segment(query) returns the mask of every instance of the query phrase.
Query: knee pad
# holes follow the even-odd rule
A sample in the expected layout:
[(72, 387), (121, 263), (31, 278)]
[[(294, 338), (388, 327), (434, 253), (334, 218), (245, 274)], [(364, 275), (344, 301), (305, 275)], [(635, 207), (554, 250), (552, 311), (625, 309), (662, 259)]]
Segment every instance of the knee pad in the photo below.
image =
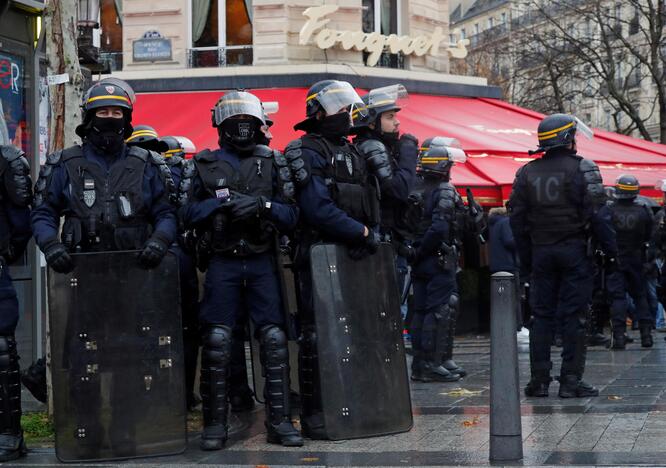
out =
[(275, 363), (285, 363), (288, 359), (288, 350), (287, 345), (288, 341), (285, 332), (279, 327), (275, 325), (268, 325), (261, 328), (259, 331), (262, 359), (264, 365), (271, 365)]
[(459, 308), (459, 298), (458, 294), (454, 293), (452, 294), (451, 294), (449, 298), (448, 305), (454, 315), (456, 314)]
[(222, 366), (227, 366), (230, 360), (232, 337), (232, 331), (229, 327), (221, 325), (212, 325), (205, 329), (203, 335), (202, 364), (213, 367)]
[(15, 340), (13, 336), (0, 336), (0, 370), (6, 370), (10, 368), (12, 361), (16, 359), (16, 344)]

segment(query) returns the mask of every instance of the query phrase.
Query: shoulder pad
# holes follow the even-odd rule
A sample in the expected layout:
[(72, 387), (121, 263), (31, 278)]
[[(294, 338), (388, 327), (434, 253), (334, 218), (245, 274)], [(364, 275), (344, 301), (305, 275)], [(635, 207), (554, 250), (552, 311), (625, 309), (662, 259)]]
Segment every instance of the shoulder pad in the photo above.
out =
[(597, 164), (593, 161), (585, 158), (581, 158), (579, 165), (580, 172), (599, 171)]
[(189, 160), (184, 160), (182, 175), (181, 179), (174, 197), (173, 196), (174, 203), (178, 206), (184, 206), (188, 201), (192, 185), (192, 181), (197, 172), (196, 164), (193, 158)]
[(59, 150), (55, 152), (48, 155), (46, 159), (46, 164), (53, 165), (55, 165), (59, 163), (62, 157), (62, 150)]
[(162, 165), (167, 163), (166, 162), (165, 158), (156, 152), (152, 151), (149, 151), (150, 159), (151, 163), (158, 165)]
[(130, 145), (128, 154), (131, 156), (138, 158), (144, 161), (148, 161), (149, 156), (152, 156), (152, 152), (144, 149), (137, 146), (131, 146)]
[(197, 172), (196, 165), (193, 159), (189, 159), (191, 160), (184, 160), (183, 169), (183, 177), (188, 178), (194, 177), (195, 176)]
[(381, 141), (374, 139), (369, 139), (365, 140), (356, 145), (361, 153), (367, 156), (368, 154), (378, 152), (387, 153), (386, 147)]
[(0, 148), (0, 154), (7, 162), (11, 162), (16, 160), (25, 155), (23, 151), (13, 146), (7, 145), (2, 145)]
[(299, 139), (293, 140), (286, 146), (285, 151), (289, 150), (290, 149), (297, 149), (302, 147), (302, 141), (299, 137)]
[(257, 145), (254, 150), (253, 152), (253, 156), (258, 157), (267, 158), (271, 158), (273, 155), (273, 150), (269, 147), (265, 145)]
[(71, 159), (78, 158), (83, 158), (83, 151), (81, 145), (75, 145), (65, 149), (61, 151), (63, 161), (67, 161)]
[(214, 152), (208, 149), (205, 149), (195, 155), (193, 159), (198, 162), (214, 162), (216, 159)]
[(179, 156), (172, 156), (168, 158), (164, 158), (165, 162), (168, 166), (176, 166), (181, 165), (184, 163), (185, 159)]
[(303, 145), (301, 139), (290, 142), (286, 147), (284, 156), (288, 164), (293, 179), (298, 186), (305, 186), (309, 181), (311, 173), (311, 169), (306, 164), (302, 157), (302, 149)]

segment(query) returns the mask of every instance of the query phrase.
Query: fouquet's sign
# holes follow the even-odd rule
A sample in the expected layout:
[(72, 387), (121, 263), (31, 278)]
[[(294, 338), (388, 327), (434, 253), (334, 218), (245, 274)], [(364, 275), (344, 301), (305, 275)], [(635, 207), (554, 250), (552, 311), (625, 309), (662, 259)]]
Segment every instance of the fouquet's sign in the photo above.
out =
[[(422, 56), (428, 53), (432, 55), (438, 55), (440, 50), (440, 44), (446, 37), (441, 27), (436, 27), (431, 35), (410, 36), (393, 34), (386, 36), (377, 32), (369, 33), (358, 31), (335, 30), (325, 27), (331, 21), (327, 17), (338, 10), (338, 5), (326, 5), (307, 8), (302, 14), (308, 19), (300, 32), (299, 41), (301, 45), (307, 45), (312, 39), (316, 46), (322, 49), (327, 49), (338, 45), (347, 50), (368, 51), (367, 66), (375, 66), (385, 48), (392, 54), (402, 53), (408, 55)], [(453, 46), (447, 41), (447, 52), (454, 58), (466, 58), (468, 40), (460, 40)]]

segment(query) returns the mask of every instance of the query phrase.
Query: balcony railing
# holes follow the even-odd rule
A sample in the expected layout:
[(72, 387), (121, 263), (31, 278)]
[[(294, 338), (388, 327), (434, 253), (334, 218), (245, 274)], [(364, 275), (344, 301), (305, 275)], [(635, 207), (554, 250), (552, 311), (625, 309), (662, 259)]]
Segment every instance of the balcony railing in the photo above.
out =
[(123, 52), (106, 52), (100, 51), (99, 56), (99, 63), (104, 67), (101, 73), (111, 73), (117, 71), (121, 71), (123, 67)]
[(216, 67), (253, 65), (253, 46), (227, 46), (225, 47), (205, 47), (188, 49), (188, 68)]

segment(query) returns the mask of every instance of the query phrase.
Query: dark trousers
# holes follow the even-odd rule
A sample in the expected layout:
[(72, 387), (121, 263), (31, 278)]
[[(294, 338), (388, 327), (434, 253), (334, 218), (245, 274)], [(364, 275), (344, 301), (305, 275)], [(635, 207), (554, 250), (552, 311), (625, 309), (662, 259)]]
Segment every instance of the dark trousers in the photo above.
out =
[(642, 324), (652, 323), (654, 317), (649, 308), (647, 294), (647, 279), (644, 274), (642, 261), (640, 257), (626, 257), (622, 256), (620, 259), (620, 268), (609, 275), (607, 282), (607, 288), (611, 297), (611, 311), (613, 330), (625, 330), (627, 314), (629, 310), (629, 295), (634, 304), (634, 311), (633, 318)]
[(0, 335), (13, 336), (19, 319), (19, 311), (17, 295), (15, 290), (8, 270), (8, 266), (4, 264), (4, 260), (0, 260)]

